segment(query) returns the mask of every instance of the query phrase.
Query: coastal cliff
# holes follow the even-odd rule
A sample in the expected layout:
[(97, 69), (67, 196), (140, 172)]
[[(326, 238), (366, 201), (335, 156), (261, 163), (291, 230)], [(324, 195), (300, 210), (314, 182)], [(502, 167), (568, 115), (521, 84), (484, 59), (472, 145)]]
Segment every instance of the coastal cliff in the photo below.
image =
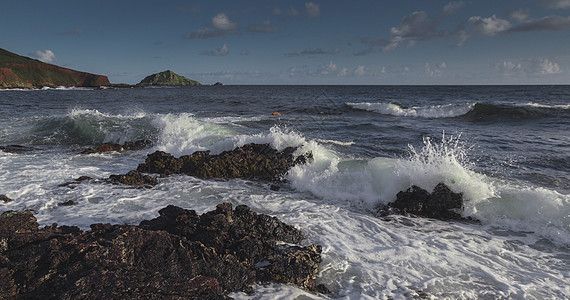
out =
[(169, 70), (150, 75), (146, 77), (140, 82), (137, 84), (140, 86), (170, 86), (201, 85), (201, 83), (187, 78), (179, 75)]
[(5, 88), (31, 88), (54, 87), (92, 87), (109, 86), (110, 84), (108, 77), (103, 75), (97, 75), (73, 70), (42, 62), (31, 58), (18, 55), (0, 48), (0, 89)]

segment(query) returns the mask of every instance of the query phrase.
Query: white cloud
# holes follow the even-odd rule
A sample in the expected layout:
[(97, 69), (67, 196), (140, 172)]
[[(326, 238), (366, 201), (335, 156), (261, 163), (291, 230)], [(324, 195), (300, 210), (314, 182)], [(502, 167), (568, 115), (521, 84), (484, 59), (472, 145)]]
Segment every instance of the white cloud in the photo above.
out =
[(327, 64), (319, 67), (319, 69), (318, 73), (321, 75), (325, 76), (334, 74), (337, 70), (337, 65), (331, 61)]
[(536, 57), (538, 58), (532, 58), (522, 59), (518, 61), (503, 61), (495, 64), (496, 70), (501, 74), (505, 76), (513, 77), (532, 76), (543, 76), (562, 73), (562, 69), (558, 63), (546, 58)]
[(39, 50), (34, 53), (34, 56), (38, 58), (38, 60), (39, 60), (45, 63), (51, 63), (55, 62), (56, 58), (55, 54), (50, 50), (48, 49), (47, 48), (44, 52), (40, 51)]
[(240, 56), (241, 55), (245, 56), (250, 54), (251, 53), (247, 50), (243, 50), (240, 52)]
[(562, 72), (560, 67), (558, 63), (550, 61), (549, 59), (545, 58), (538, 58), (536, 62), (536, 71), (538, 74), (545, 75), (554, 74), (558, 74)]
[(550, 8), (559, 9), (563, 9), (570, 8), (570, 0), (542, 0), (541, 3), (546, 6)]
[(442, 62), (442, 63), (435, 64), (433, 67), (430, 63), (426, 63), (425, 66), (425, 71), (428, 76), (433, 77), (440, 77), (443, 73), (443, 69), (447, 68), (447, 66), (446, 62)]
[(444, 6), (443, 11), (444, 14), (449, 15), (454, 13), (465, 6), (466, 5), (465, 1), (454, 1), (450, 2)]
[(475, 16), (468, 18), (467, 25), (472, 28), (474, 32), (478, 34), (490, 36), (494, 36), (498, 34), (506, 31), (510, 29), (512, 25), (508, 20), (497, 18), (495, 14), (488, 18), (483, 18), (479, 16)]
[(309, 3), (305, 3), (306, 10), (309, 17), (312, 18), (316, 18), (320, 16), (321, 14), (320, 8), (319, 4), (316, 4), (312, 2), (307, 2)]
[(426, 40), (433, 37), (435, 25), (432, 20), (429, 19), (427, 13), (424, 11), (417, 11), (403, 18), (399, 26), (390, 28), (390, 38), (383, 47), (384, 51), (392, 50), (399, 46), (400, 43), (407, 41), (409, 46), (413, 46), (417, 41)]
[(218, 14), (212, 18), (212, 25), (217, 29), (224, 31), (232, 31), (237, 29), (238, 27), (237, 23), (232, 22), (227, 16), (225, 13), (220, 13)]
[(211, 19), (211, 23), (212, 27), (206, 27), (198, 29), (191, 33), (186, 35), (186, 39), (205, 39), (215, 37), (223, 36), (229, 34), (235, 34), (239, 33), (239, 25), (228, 18), (226, 14), (222, 13), (219, 13)]
[(353, 71), (354, 75), (358, 76), (362, 76), (366, 75), (367, 72), (367, 68), (364, 66), (360, 65)]
[(227, 45), (228, 44), (223, 44), (220, 48), (212, 50), (212, 51), (203, 50), (201, 53), (202, 55), (215, 56), (227, 56), (229, 53), (229, 49)]

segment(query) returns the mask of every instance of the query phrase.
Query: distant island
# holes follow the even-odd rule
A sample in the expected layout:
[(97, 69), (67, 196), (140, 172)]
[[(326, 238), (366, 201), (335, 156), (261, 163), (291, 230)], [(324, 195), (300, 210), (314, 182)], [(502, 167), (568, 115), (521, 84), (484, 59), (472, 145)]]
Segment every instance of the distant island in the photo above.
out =
[(77, 71), (42, 62), (28, 57), (22, 56), (16, 54), (0, 48), (0, 88), (6, 89), (15, 88), (28, 88), (30, 89), (48, 87), (98, 87), (111, 85), (107, 76)]
[[(200, 82), (179, 75), (169, 70), (147, 76), (136, 85), (126, 84), (111, 84), (107, 76), (82, 72), (42, 62), (38, 60), (16, 54), (0, 48), (0, 89), (38, 89), (46, 87), (54, 88), (59, 87), (91, 87), (95, 88), (102, 87), (129, 88), (134, 87), (157, 86), (202, 86)], [(224, 85), (218, 82), (213, 85)]]
[(136, 85), (141, 86), (189, 86), (187, 85), (194, 86), (201, 85), (201, 83), (187, 78), (179, 75), (169, 70), (150, 75), (146, 77), (140, 82)]

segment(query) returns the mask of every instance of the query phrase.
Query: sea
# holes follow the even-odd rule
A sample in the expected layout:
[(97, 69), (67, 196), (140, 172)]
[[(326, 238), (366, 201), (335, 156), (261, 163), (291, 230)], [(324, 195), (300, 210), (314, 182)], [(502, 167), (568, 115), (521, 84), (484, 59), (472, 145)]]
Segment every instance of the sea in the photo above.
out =
[[(91, 223), (135, 224), (158, 216), (158, 210), (170, 204), (204, 213), (223, 202), (248, 205), (256, 212), (273, 216), (304, 231), (304, 245), (316, 243), (324, 247), (318, 280), (332, 292), (327, 295), (310, 293), (289, 285), (272, 283), (255, 285), (253, 294), (237, 292), (229, 295), (237, 299), (409, 299), (421, 297), (435, 299), (570, 299), (570, 86), (223, 86), (80, 89), (0, 90), (0, 146), (21, 145), (31, 151), (0, 153), (0, 193), (14, 200), (0, 205), (0, 211), (32, 210), (41, 225), (75, 225), (87, 231)], [(205, 180), (182, 174), (159, 179), (159, 185), (149, 189), (92, 182), (60, 186), (81, 176), (103, 179), (135, 169), (150, 153), (159, 150), (179, 156), (206, 149), (216, 154), (249, 143), (268, 143), (278, 150), (291, 146), (298, 147), (296, 154), (311, 152), (314, 158), (310, 163), (291, 168), (276, 192), (268, 182), (241, 179)], [(430, 191), (441, 181), (464, 196), (463, 216), (480, 220), (476, 222), (446, 221), (395, 215), (381, 218), (377, 207), (395, 201), (397, 193), (415, 185)], [(151, 148), (135, 151), (83, 154), (77, 151), (104, 143), (121, 143), (149, 138), (154, 144)], [(75, 205), (60, 205), (71, 200)]]

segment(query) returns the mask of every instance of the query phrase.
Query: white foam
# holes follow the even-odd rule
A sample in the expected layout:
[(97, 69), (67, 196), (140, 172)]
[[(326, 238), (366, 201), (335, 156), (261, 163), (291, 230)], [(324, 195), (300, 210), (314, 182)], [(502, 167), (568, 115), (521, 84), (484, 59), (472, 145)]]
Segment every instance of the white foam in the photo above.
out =
[(345, 103), (354, 108), (385, 114), (402, 117), (411, 117), (434, 118), (448, 118), (460, 116), (466, 114), (474, 108), (475, 104), (452, 104), (417, 107), (411, 107), (407, 108), (395, 103), (373, 103), (369, 102), (353, 103)]
[(347, 142), (334, 140), (324, 139), (316, 139), (317, 142), (324, 144), (332, 144), (340, 146), (348, 147), (354, 145), (354, 143), (353, 141)]
[(525, 107), (524, 106), (540, 108), (557, 109), (570, 109), (570, 104), (564, 105), (549, 105), (531, 102), (527, 102), (529, 103), (522, 104), (516, 103), (513, 105)]

